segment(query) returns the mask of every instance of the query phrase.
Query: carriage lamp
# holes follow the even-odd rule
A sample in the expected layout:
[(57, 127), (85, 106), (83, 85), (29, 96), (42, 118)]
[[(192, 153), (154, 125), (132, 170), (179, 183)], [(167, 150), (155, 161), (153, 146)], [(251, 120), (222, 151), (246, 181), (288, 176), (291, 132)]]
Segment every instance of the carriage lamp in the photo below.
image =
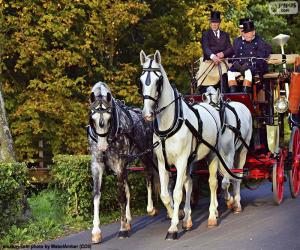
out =
[(288, 101), (286, 97), (285, 96), (281, 96), (277, 101), (276, 99), (274, 106), (275, 110), (279, 113), (285, 113), (288, 109)]
[(286, 44), (290, 37), (289, 35), (281, 34), (277, 35), (277, 36), (273, 38), (274, 42), (281, 47), (282, 60), (283, 64), (283, 69), (285, 73), (286, 71), (286, 58), (284, 50), (284, 45)]

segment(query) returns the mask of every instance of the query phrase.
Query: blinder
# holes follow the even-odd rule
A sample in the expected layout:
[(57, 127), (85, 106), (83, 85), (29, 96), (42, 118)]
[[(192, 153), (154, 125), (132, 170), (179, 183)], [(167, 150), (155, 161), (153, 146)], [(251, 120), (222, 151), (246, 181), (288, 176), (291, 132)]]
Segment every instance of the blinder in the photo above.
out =
[[(151, 64), (153, 63), (150, 63), (150, 67), (148, 68), (143, 68), (142, 76), (145, 72), (149, 72), (148, 73), (145, 84), (148, 86), (152, 83), (151, 82), (150, 73), (152, 72), (158, 76), (159, 78), (157, 82), (157, 86), (158, 98), (160, 97), (163, 85), (163, 77), (161, 74), (159, 75), (156, 73), (158, 72), (162, 73), (161, 72), (160, 68), (151, 68)], [(143, 96), (144, 99), (149, 99), (155, 101), (153, 102), (157, 102), (158, 100), (152, 97), (147, 95), (143, 95), (143, 84), (141, 80), (139, 79), (138, 93)]]

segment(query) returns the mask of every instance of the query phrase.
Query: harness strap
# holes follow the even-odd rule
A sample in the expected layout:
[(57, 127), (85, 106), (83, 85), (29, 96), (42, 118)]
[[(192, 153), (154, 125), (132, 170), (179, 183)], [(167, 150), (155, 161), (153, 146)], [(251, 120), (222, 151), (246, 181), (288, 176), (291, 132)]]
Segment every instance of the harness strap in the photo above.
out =
[(220, 154), (218, 150), (206, 141), (207, 140), (202, 139), (202, 143), (205, 145), (214, 152), (215, 152), (217, 156), (221, 162), (226, 171), (229, 175), (235, 179), (243, 180), (244, 178), (245, 177), (241, 177), (236, 175), (230, 170)]
[[(239, 118), (235, 109), (227, 102), (223, 102), (222, 105), (225, 108), (221, 108), (225, 111), (226, 108), (228, 108), (234, 115), (236, 119), (236, 128), (228, 124), (224, 123), (224, 124), (222, 131), (222, 135), (227, 127), (231, 129), (235, 134), (235, 143), (237, 143), (238, 136), (238, 134), (240, 138), (241, 137), (241, 133), (240, 130), (241, 126), (241, 122)], [(227, 113), (226, 112), (222, 112), (223, 115)], [(226, 119), (225, 117), (224, 121)]]

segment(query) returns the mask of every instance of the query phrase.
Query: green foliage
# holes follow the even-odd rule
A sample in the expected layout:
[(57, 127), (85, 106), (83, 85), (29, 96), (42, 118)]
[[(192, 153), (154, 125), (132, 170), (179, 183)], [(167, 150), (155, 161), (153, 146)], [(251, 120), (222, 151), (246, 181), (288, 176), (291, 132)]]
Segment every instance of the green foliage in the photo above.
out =
[[(62, 196), (66, 203), (66, 213), (72, 217), (82, 216), (84, 218), (91, 218), (93, 209), (93, 203), (92, 188), (93, 184), (90, 166), (90, 156), (83, 155), (79, 156), (69, 155), (58, 155), (54, 157), (54, 164), (51, 168), (53, 183), (63, 194)], [(100, 210), (102, 214), (110, 214), (115, 211), (119, 211), (117, 180), (116, 176), (112, 175), (104, 175), (102, 182), (101, 193)], [(146, 209), (146, 199), (147, 195), (145, 178), (143, 178), (142, 173), (131, 173), (128, 177), (131, 195), (131, 207), (134, 209)]]
[(256, 31), (259, 35), (263, 37), (266, 41), (272, 45), (273, 53), (281, 53), (280, 47), (274, 43), (272, 42), (272, 38), (281, 33), (291, 35), (291, 30), (287, 21), (285, 17), (281, 15), (274, 15), (270, 14), (269, 10), (269, 6), (268, 3), (254, 3), (249, 9), (249, 16), (253, 19), (255, 23)]
[(7, 227), (18, 222), (21, 218), (22, 220), (24, 205), (24, 195), (25, 187), (28, 183), (27, 182), (27, 166), (23, 163), (0, 163), (0, 235), (5, 231)]
[(35, 243), (40, 242), (44, 240), (54, 238), (58, 236), (63, 234), (66, 228), (64, 225), (65, 218), (64, 213), (64, 202), (61, 198), (61, 194), (56, 190), (48, 189), (49, 190), (44, 190), (38, 194), (27, 199), (29, 203), (31, 211), (31, 219), (25, 223), (18, 226), (14, 225), (8, 229), (6, 233), (0, 241), (0, 246), (3, 245), (12, 246), (29, 245)]
[[(138, 55), (141, 49), (151, 55), (158, 49), (162, 54), (162, 62), (168, 74), (169, 79), (175, 84), (181, 92), (188, 92), (193, 63), (202, 55), (200, 40), (202, 32), (209, 28), (209, 13), (213, 8), (222, 12), (221, 28), (229, 33), (232, 39), (238, 35), (238, 18), (249, 16), (254, 19), (259, 34), (268, 41), (279, 33), (287, 33), (291, 35), (286, 52), (291, 53), (300, 53), (299, 33), (300, 15), (285, 16), (271, 15), (268, 10), (268, 1), (239, 0), (235, 1), (219, 0), (215, 1), (193, 0), (182, 1), (176, 0), (131, 0), (127, 1), (119, 0), (110, 1), (106, 0), (47, 1), (43, 0), (14, 1), (2, 0), (0, 4), (0, 72), (6, 104), (18, 159), (31, 162), (37, 160), (38, 142), (43, 139), (51, 154), (87, 154), (85, 126), (88, 120), (88, 97), (91, 86), (100, 80), (107, 82), (116, 98), (123, 99), (130, 105), (141, 105), (141, 99), (137, 92), (138, 78), (141, 72)], [(278, 46), (273, 46), (275, 53), (279, 50)]]
[(51, 173), (54, 184), (60, 189), (64, 191), (64, 195), (66, 204), (66, 213), (71, 216), (90, 216), (92, 209), (92, 180), (90, 166), (90, 156), (78, 156), (58, 155), (53, 158), (54, 165), (51, 168)]
[(64, 218), (65, 210), (65, 201), (63, 197), (62, 193), (55, 189), (45, 189), (39, 193), (29, 198), (28, 199), (29, 204), (31, 209), (31, 216), (35, 219), (33, 220), (40, 221), (46, 219), (52, 220), (56, 222), (62, 222)]
[[(1, 1), (0, 10), (1, 15), (0, 38), (0, 67), (11, 128), (19, 158), (28, 161), (36, 161), (38, 149), (38, 140), (43, 139), (51, 146), (50, 150), (55, 154), (60, 153), (86, 153), (87, 148), (82, 146), (87, 144), (85, 128), (87, 121), (88, 94), (91, 86), (99, 80), (104, 80), (114, 86), (115, 78), (120, 79), (120, 72), (124, 80), (119, 83), (128, 82), (132, 75), (132, 68), (128, 62), (121, 64), (113, 59), (120, 53), (118, 47), (122, 37), (130, 34), (130, 30), (148, 10), (147, 5), (135, 0), (124, 1), (120, 0), (113, 1), (88, 1), (84, 0), (72, 1), (61, 0), (53, 2), (54, 1)], [(137, 103), (137, 92), (129, 91), (129, 93), (133, 93), (133, 98), (124, 98)], [(126, 95), (120, 93), (121, 99)], [(132, 82), (127, 89), (131, 89)]]

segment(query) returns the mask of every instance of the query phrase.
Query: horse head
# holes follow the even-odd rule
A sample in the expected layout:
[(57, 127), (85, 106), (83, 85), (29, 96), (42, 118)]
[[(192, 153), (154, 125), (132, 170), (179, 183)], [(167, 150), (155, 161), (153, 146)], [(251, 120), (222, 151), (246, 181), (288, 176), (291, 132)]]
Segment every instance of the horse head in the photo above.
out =
[(202, 94), (202, 101), (209, 104), (213, 106), (217, 106), (219, 104), (220, 100), (220, 92), (218, 88), (217, 91), (214, 87), (210, 86), (209, 86), (206, 91), (206, 92)]
[(90, 97), (90, 107), (91, 111), (90, 118), (90, 125), (93, 131), (97, 137), (97, 146), (100, 151), (106, 151), (108, 147), (108, 141), (107, 139), (110, 131), (112, 115), (113, 101), (111, 92), (109, 88), (106, 84), (102, 82), (98, 82), (92, 89)]
[(140, 60), (143, 70), (141, 76), (140, 75), (139, 90), (140, 93), (143, 97), (144, 104), (143, 111), (143, 115), (146, 121), (152, 121), (154, 118), (155, 109), (160, 98), (163, 85), (163, 77), (161, 67), (161, 56), (159, 51), (157, 50), (154, 55), (154, 59), (152, 59), (145, 54), (143, 50), (140, 53)]

